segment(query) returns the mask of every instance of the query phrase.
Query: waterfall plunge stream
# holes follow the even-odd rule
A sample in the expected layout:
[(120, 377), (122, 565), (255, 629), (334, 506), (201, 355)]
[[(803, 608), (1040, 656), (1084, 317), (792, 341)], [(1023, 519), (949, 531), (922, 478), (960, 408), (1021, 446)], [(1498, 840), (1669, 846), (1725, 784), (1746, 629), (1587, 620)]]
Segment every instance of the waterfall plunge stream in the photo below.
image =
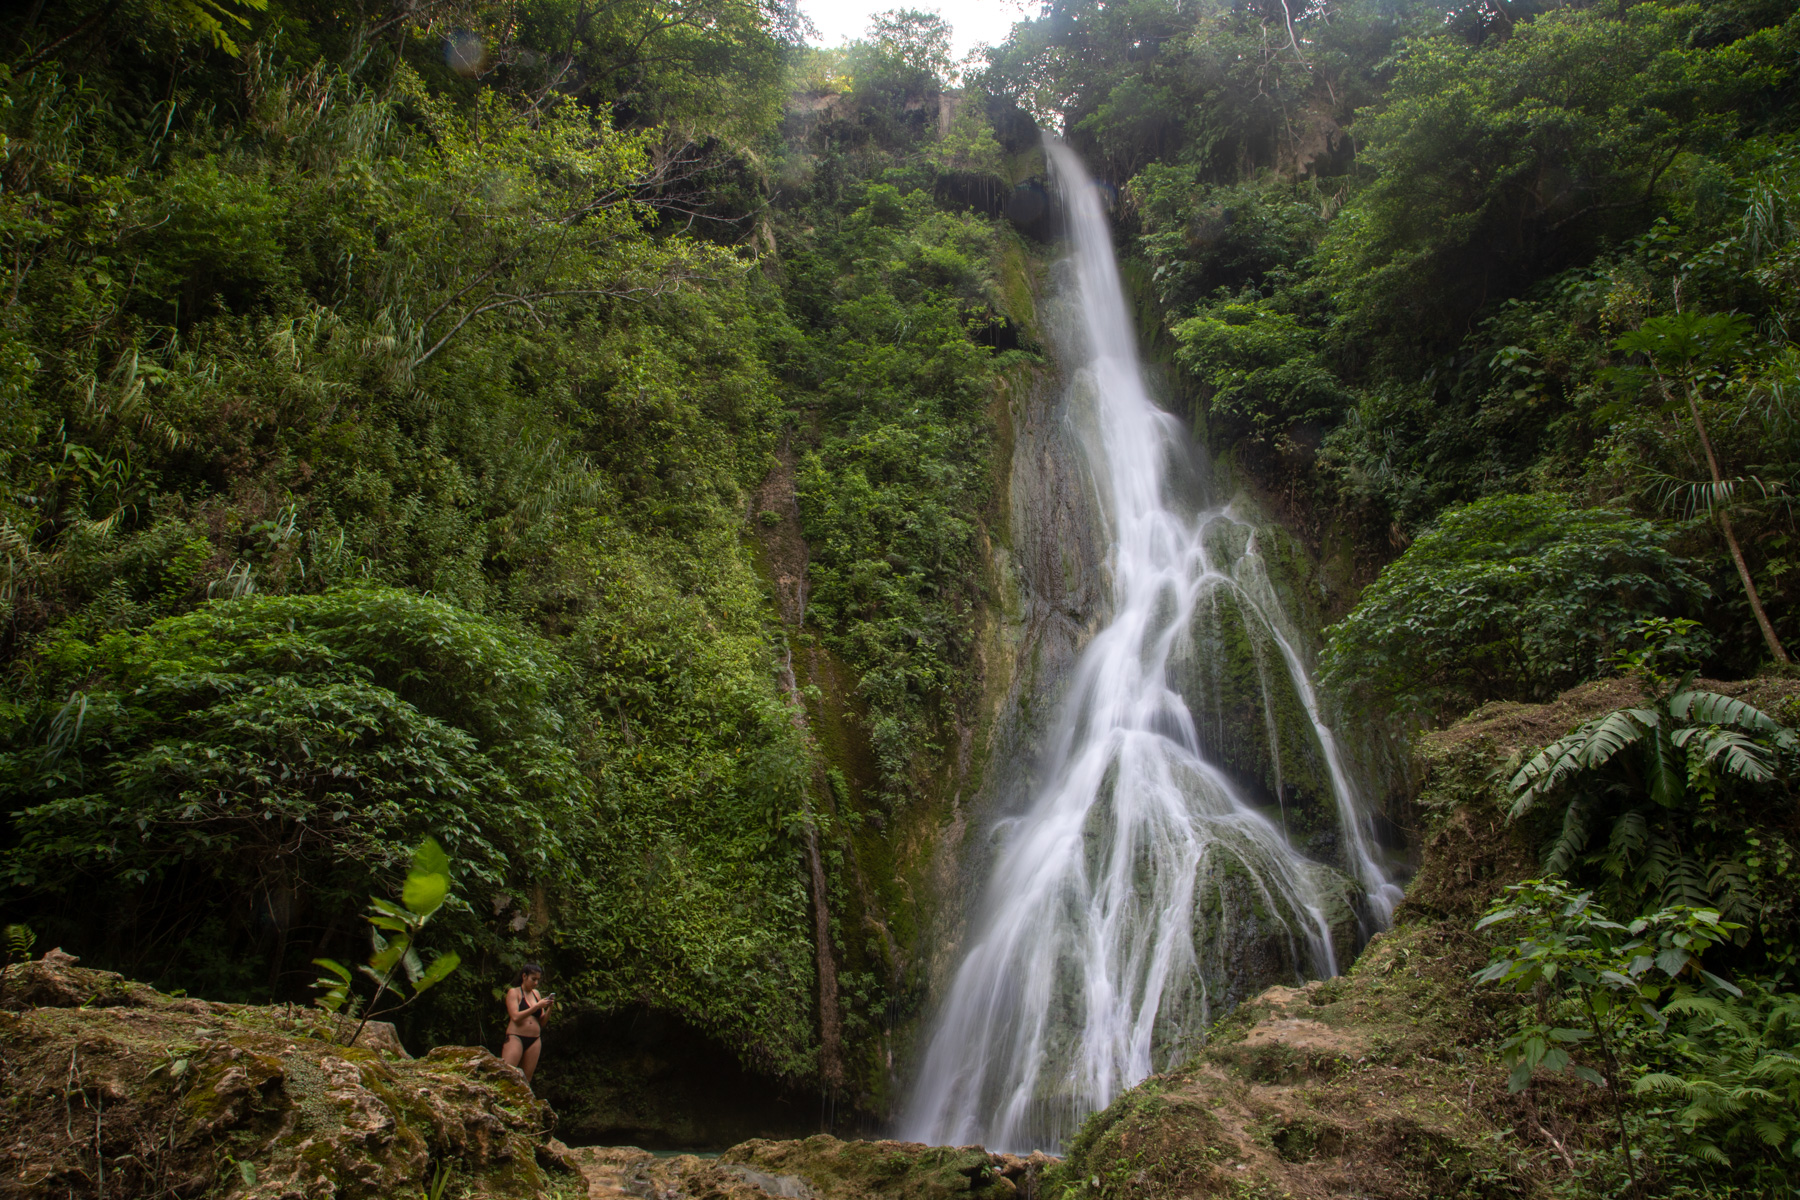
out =
[[(1049, 746), (1044, 783), (1023, 812), (1002, 822), (982, 904), (930, 1040), (901, 1136), (934, 1144), (981, 1144), (1004, 1150), (1058, 1149), (1086, 1115), (1179, 1055), (1209, 1023), (1220, 982), (1242, 978), (1252, 959), (1298, 980), (1337, 972), (1329, 913), (1358, 909), (1366, 923), (1385, 925), (1400, 894), (1377, 861), (1371, 821), (1318, 706), (1297, 636), (1258, 553), (1258, 530), (1213, 496), (1186, 428), (1149, 399), (1099, 191), (1072, 150), (1046, 138), (1047, 155), (1062, 194), (1070, 240), (1068, 295), (1077, 316), (1061, 358), (1072, 367), (1070, 403), (1111, 540), (1112, 620), (1082, 651)], [(1265, 699), (1275, 672), (1303, 712), (1336, 805), (1340, 858), (1355, 880), (1301, 855), (1284, 835), (1285, 810), (1272, 817), (1210, 760), (1190, 700), (1223, 612), (1262, 648)], [(1281, 770), (1271, 716), (1270, 745)]]

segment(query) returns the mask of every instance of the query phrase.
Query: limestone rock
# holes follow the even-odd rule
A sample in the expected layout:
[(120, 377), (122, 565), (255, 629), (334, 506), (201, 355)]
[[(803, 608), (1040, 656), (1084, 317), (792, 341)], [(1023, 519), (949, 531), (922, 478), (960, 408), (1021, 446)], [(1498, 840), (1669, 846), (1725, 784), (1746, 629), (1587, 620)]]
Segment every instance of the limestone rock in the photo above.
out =
[(439, 1047), (421, 1060), (406, 1059), (391, 1026), (372, 1022), (353, 1048), (336, 1044), (333, 1025), (314, 1012), (288, 1007), (233, 1006), (166, 996), (112, 974), (44, 960), (8, 967), (0, 981), (0, 1200), (51, 1195), (86, 1198), (205, 1194), (241, 1200), (371, 1200), (420, 1195), (438, 1166), (449, 1164), (458, 1196), (488, 1198), (544, 1196), (555, 1174), (571, 1169), (567, 1153), (546, 1148), (553, 1115), (526, 1087), (521, 1074), (480, 1047)]

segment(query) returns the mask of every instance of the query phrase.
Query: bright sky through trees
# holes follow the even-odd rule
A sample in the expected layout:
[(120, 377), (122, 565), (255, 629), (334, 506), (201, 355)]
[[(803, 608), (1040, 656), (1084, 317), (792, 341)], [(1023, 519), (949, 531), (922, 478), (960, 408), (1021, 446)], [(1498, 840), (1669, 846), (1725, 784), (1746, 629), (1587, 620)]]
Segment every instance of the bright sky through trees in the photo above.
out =
[(818, 45), (833, 46), (864, 35), (873, 15), (899, 7), (912, 7), (941, 14), (951, 23), (954, 33), (954, 53), (959, 60), (978, 43), (996, 44), (1003, 40), (1013, 23), (1021, 19), (1034, 6), (1020, 0), (945, 0), (941, 2), (898, 3), (894, 0), (803, 0), (801, 7), (819, 29)]

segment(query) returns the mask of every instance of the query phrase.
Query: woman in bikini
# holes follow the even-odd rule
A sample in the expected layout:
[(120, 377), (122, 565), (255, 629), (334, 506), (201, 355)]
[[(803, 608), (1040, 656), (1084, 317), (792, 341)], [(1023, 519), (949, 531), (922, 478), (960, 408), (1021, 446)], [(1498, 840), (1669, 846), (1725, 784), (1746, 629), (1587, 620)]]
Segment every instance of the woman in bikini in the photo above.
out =
[(505, 997), (508, 1025), (501, 1057), (506, 1062), (521, 1069), (529, 1086), (541, 1053), (542, 1018), (547, 1017), (554, 996), (541, 996), (536, 989), (544, 971), (536, 964), (526, 964), (521, 970), (514, 986), (508, 990)]

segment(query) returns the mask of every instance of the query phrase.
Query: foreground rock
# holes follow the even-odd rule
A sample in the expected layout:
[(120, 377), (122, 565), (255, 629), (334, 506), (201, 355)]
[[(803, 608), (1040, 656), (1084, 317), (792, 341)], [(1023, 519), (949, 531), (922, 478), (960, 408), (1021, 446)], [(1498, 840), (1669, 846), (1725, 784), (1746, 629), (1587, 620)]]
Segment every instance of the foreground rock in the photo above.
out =
[(792, 1141), (752, 1140), (731, 1148), (714, 1161), (687, 1155), (663, 1159), (633, 1148), (585, 1148), (568, 1152), (588, 1181), (590, 1200), (859, 1200), (1032, 1200), (1051, 1159), (1039, 1154), (1026, 1158), (989, 1152), (979, 1147), (950, 1148), (892, 1141), (843, 1141), (825, 1134)]
[(583, 1184), (547, 1141), (553, 1114), (528, 1091), (519, 1072), (478, 1047), (440, 1047), (418, 1061), (406, 1058), (390, 1028), (349, 1048), (334, 1044), (317, 1013), (291, 1008), (229, 1005), (169, 997), (114, 974), (71, 966), (66, 960), (11, 965), (0, 978), (0, 1197), (224, 1196), (246, 1200), (310, 1200), (418, 1196), (441, 1169), (454, 1181), (447, 1195), (501, 1198), (580, 1193)]

